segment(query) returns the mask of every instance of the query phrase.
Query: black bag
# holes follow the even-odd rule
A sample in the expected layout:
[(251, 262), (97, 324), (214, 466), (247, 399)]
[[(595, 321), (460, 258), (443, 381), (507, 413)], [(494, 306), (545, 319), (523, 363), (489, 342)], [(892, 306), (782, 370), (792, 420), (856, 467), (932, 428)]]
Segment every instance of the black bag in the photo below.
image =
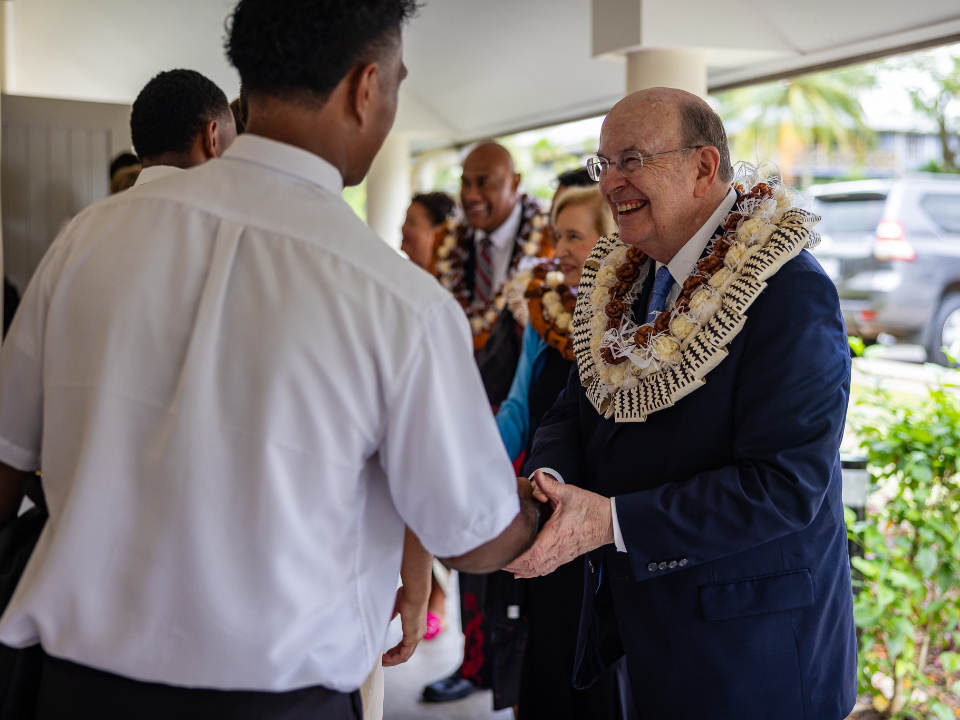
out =
[[(0, 609), (5, 611), (48, 518), (48, 512), (39, 477), (35, 476), (27, 483), (26, 494), (36, 505), (0, 529)], [(18, 650), (0, 644), (0, 720), (28, 720), (33, 717), (38, 695), (43, 659), (43, 653), (39, 644)]]

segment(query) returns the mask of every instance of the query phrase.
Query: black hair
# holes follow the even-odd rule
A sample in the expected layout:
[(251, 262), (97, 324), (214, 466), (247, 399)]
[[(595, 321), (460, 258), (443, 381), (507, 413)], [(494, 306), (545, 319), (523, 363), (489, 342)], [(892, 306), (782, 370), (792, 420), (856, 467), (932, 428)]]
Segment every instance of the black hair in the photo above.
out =
[(414, 195), (412, 202), (420, 203), (426, 210), (431, 220), (431, 224), (435, 226), (439, 225), (444, 222), (454, 209), (455, 203), (451, 197), (442, 192), (431, 192)]
[(697, 99), (685, 99), (680, 106), (680, 127), (681, 143), (683, 147), (712, 146), (716, 148), (720, 156), (720, 162), (718, 167), (717, 176), (721, 182), (729, 182), (733, 180), (734, 174), (731, 162), (727, 136), (721, 118), (704, 102)]
[(558, 186), (573, 187), (593, 187), (598, 183), (591, 179), (586, 168), (578, 168), (576, 169), (567, 171), (560, 174), (557, 178)]
[(140, 165), (141, 163), (140, 159), (135, 155), (129, 152), (125, 152), (120, 154), (110, 163), (109, 176), (112, 179), (117, 172), (123, 168), (135, 165)]
[(240, 0), (228, 24), (227, 55), (240, 74), (243, 86), (248, 93), (325, 103), (332, 91), (356, 64), (378, 60), (384, 48), (399, 40), (401, 25), (416, 14), (416, 0)]
[(130, 122), (132, 140), (136, 151), (141, 159), (157, 157), (166, 153), (186, 153), (206, 123), (230, 115), (230, 108), (226, 96), (216, 84), (198, 72), (191, 70), (178, 69), (160, 73), (149, 81), (133, 103)]

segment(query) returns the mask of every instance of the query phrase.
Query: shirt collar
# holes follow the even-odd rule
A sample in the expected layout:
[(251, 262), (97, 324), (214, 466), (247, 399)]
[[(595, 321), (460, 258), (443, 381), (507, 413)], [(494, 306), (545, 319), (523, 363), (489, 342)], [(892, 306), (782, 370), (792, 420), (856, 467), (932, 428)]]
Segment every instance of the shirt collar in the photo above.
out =
[[(699, 260), (706, 246), (714, 234), (722, 219), (729, 213), (736, 201), (737, 197), (736, 191), (731, 187), (728, 193), (714, 212), (688, 242), (684, 245), (667, 265), (671, 275), (676, 282), (682, 285), (693, 270)], [(663, 265), (657, 262), (657, 269)]]
[(259, 136), (244, 133), (237, 138), (223, 155), (223, 159), (252, 163), (321, 187), (339, 196), (344, 188), (341, 173), (330, 163), (313, 153), (291, 145)]
[(488, 235), (482, 231), (475, 231), (474, 240), (477, 245), (485, 238), (489, 238), (495, 247), (502, 249), (514, 240), (519, 229), (520, 225), (522, 206), (523, 205), (519, 197), (511, 213), (505, 221)]
[(183, 169), (175, 166), (157, 165), (141, 169), (134, 186), (139, 186), (182, 171)]

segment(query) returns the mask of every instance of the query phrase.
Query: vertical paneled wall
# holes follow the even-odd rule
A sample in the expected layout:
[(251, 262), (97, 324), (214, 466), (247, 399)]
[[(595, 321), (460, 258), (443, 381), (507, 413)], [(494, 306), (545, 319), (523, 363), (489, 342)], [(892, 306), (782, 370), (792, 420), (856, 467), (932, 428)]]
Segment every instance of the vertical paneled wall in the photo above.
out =
[(129, 149), (129, 106), (13, 96), (3, 96), (2, 147), (0, 151), (0, 197), (2, 201), (3, 235), (5, 273), (22, 293), (40, 260), (57, 233), (68, 220), (88, 205), (107, 196), (109, 189), (108, 169), (111, 160), (117, 153)]

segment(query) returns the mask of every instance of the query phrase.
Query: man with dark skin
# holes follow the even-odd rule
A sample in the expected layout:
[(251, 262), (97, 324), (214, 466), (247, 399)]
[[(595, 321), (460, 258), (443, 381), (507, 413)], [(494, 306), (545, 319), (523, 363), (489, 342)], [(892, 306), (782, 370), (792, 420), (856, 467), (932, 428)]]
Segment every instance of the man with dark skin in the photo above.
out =
[(171, 173), (176, 169), (187, 169), (221, 156), (237, 138), (237, 128), (226, 97), (217, 85), (201, 74), (193, 70), (178, 69), (160, 73), (149, 81), (140, 92), (131, 109), (131, 137), (143, 165), (137, 184), (141, 185)]
[(521, 175), (516, 172), (512, 155), (502, 146), (493, 142), (485, 142), (473, 149), (464, 160), (461, 182), (461, 201), (468, 224), (473, 228), (489, 233), (494, 231), (506, 221), (516, 205)]
[[(42, 641), (45, 657), (37, 718), (317, 717), (359, 720), (356, 692), (379, 650), (367, 638), (383, 638), (392, 605), (406, 624), (412, 605), (394, 591), (405, 522), (452, 568), (482, 574), (503, 566), (532, 543), (538, 522), (530, 481), (516, 478), (502, 449), (493, 418), (469, 414), (484, 402), (476, 372), (466, 365), (473, 347), (459, 309), (449, 295), (389, 250), (342, 204), (340, 189), (361, 182), (394, 122), (404, 68), (400, 27), (416, 6), (406, 0), (378, 0), (380, 11), (368, 4), (241, 0), (232, 20), (228, 52), (250, 93), (247, 132), (224, 159), (92, 206), (66, 229), (29, 290), (0, 352), (0, 525), (15, 518), (27, 478), (41, 469), (51, 511), (40, 544), (4, 618), (9, 623), (4, 642), (22, 647)], [(334, 308), (332, 301), (358, 289), (381, 293), (407, 334), (378, 333), (378, 344), (356, 339), (349, 328), (389, 323), (367, 302)], [(304, 423), (313, 428), (290, 457), (312, 457), (304, 472), (276, 460), (276, 437)], [(58, 399), (82, 386), (84, 398), (127, 398), (98, 404), (96, 413)], [(297, 417), (265, 400), (286, 394), (298, 398)], [(219, 383), (224, 397), (244, 404), (228, 407), (206, 392)], [(77, 326), (107, 328), (79, 342)], [(329, 269), (348, 255), (349, 279)], [(84, 279), (98, 283), (98, 294), (75, 289)], [(208, 579), (229, 576), (234, 592)], [(238, 371), (209, 375), (208, 369), (230, 365)], [(143, 561), (162, 546), (164, 562)], [(71, 252), (79, 242), (102, 252)], [(399, 357), (403, 372), (383, 369)], [(451, 427), (445, 407), (463, 422)], [(81, 555), (86, 575), (73, 577)], [(433, 443), (409, 436), (427, 431)], [(283, 284), (271, 272), (283, 264)], [(118, 282), (98, 281), (111, 271)]]

